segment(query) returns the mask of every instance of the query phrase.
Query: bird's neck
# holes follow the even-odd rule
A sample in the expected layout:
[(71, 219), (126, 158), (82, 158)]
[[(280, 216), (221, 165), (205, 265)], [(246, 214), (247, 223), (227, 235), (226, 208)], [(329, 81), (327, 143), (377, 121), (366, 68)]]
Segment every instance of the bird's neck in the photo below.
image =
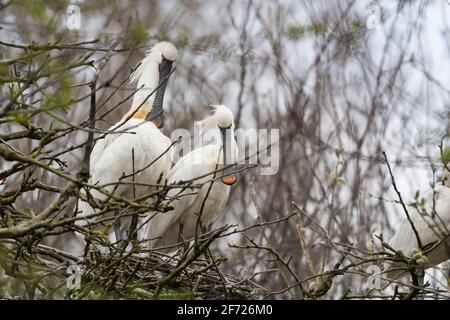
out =
[(128, 112), (123, 116), (123, 119), (128, 119), (130, 118), (144, 120), (151, 109), (148, 105), (143, 105), (140, 107), (134, 107), (132, 106)]
[(125, 114), (124, 118), (145, 119), (147, 115), (151, 110), (155, 99), (156, 93), (156, 89), (159, 83), (159, 73), (158, 64), (152, 60), (144, 62), (144, 69), (142, 74), (138, 81), (138, 84), (136, 89), (137, 91), (134, 95), (132, 105), (129, 111)]

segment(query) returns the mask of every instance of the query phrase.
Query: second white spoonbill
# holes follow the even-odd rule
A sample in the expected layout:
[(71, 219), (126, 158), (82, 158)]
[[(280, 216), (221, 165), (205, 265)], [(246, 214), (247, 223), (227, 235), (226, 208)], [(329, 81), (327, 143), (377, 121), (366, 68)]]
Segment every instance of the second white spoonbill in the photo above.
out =
[[(412, 208), (408, 210), (413, 225), (422, 244), (422, 248), (419, 247), (416, 235), (409, 221), (405, 217), (401, 222), (399, 227), (389, 243), (392, 248), (408, 256), (419, 255), (423, 254), (426, 258), (422, 264), (425, 268), (432, 267), (450, 259), (450, 173), (445, 170), (442, 180), (433, 191), (428, 193), (422, 200), (417, 201)], [(406, 270), (393, 271), (392, 268), (400, 269), (407, 266), (395, 263), (388, 273), (389, 278), (404, 275)]]
[(181, 158), (173, 168), (168, 179), (168, 184), (173, 185), (189, 181), (201, 188), (190, 188), (185, 185), (172, 189), (168, 192), (167, 199), (172, 200), (169, 204), (175, 208), (171, 211), (153, 215), (144, 229), (143, 237), (149, 241), (149, 248), (156, 249), (171, 246), (167, 251), (175, 250), (174, 244), (195, 239), (195, 232), (201, 233), (202, 227), (207, 225), (225, 208), (230, 192), (230, 186), (238, 180), (233, 172), (233, 165), (238, 161), (238, 148), (234, 136), (234, 122), (232, 110), (223, 105), (215, 105), (214, 114), (201, 122), (202, 134), (206, 134), (210, 130), (215, 130), (217, 134), (215, 143), (193, 150)]

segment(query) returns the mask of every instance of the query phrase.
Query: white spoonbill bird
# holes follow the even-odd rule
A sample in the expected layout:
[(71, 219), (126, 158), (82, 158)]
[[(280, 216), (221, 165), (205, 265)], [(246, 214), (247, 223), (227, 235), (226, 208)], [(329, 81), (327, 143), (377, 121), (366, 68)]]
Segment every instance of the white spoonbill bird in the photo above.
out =
[[(155, 249), (174, 245), (184, 240), (194, 240), (196, 230), (201, 234), (201, 228), (197, 227), (197, 223), (204, 226), (220, 213), (226, 205), (230, 191), (230, 186), (238, 180), (233, 172), (233, 166), (238, 160), (238, 148), (234, 136), (234, 122), (232, 110), (223, 105), (215, 105), (213, 115), (200, 122), (202, 135), (209, 130), (215, 130), (215, 133), (220, 133), (213, 144), (198, 148), (190, 152), (181, 158), (172, 169), (168, 179), (168, 185), (174, 185), (191, 180), (194, 185), (201, 185), (201, 188), (190, 188), (183, 184), (183, 187), (170, 189), (166, 198), (172, 201), (168, 204), (175, 208), (171, 211), (158, 213), (152, 216), (143, 231), (143, 236), (148, 242), (149, 248)], [(176, 248), (169, 248), (164, 251), (171, 251)]]
[[(428, 261), (423, 264), (425, 268), (432, 267), (450, 259), (450, 173), (445, 169), (442, 180), (436, 187), (434, 191), (428, 193), (424, 198), (424, 203), (420, 200), (413, 207), (409, 208), (408, 212), (422, 244), (422, 252), (426, 257)], [(392, 248), (408, 256), (412, 256), (419, 248), (418, 242), (414, 231), (406, 216), (401, 223), (395, 234), (389, 243)], [(406, 274), (401, 270), (388, 272), (388, 276), (391, 278)], [(392, 268), (402, 268), (402, 266), (394, 264)]]
[[(131, 82), (137, 81), (137, 91), (134, 96), (131, 108), (120, 121), (109, 129), (112, 133), (107, 134), (104, 139), (98, 140), (94, 147), (90, 156), (90, 183), (100, 186), (105, 185), (106, 190), (130, 199), (151, 193), (150, 187), (129, 184), (120, 184), (120, 182), (131, 182), (151, 184), (163, 183), (170, 171), (173, 158), (170, 139), (159, 131), (164, 122), (163, 113), (163, 100), (168, 78), (171, 72), (173, 63), (177, 56), (177, 49), (169, 42), (160, 42), (150, 49), (138, 67), (131, 76)], [(132, 218), (125, 218), (114, 224), (114, 230), (117, 241), (125, 238)], [(94, 213), (94, 209), (86, 202), (80, 200), (79, 207), (82, 215)], [(100, 200), (105, 200), (107, 196), (95, 190), (90, 190), (93, 197)], [(85, 224), (87, 221), (82, 221), (78, 224)]]

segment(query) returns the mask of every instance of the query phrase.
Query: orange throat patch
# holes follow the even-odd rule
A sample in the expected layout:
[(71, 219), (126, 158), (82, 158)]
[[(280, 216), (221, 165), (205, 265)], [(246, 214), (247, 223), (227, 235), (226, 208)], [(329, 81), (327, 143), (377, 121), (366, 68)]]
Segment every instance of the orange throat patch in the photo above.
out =
[(149, 112), (147, 108), (140, 107), (137, 111), (132, 117), (133, 118), (142, 120), (145, 119), (145, 118)]
[(130, 117), (130, 115), (132, 119), (135, 119), (144, 120), (150, 111), (149, 105), (145, 104), (143, 106), (139, 107), (137, 111), (135, 110), (130, 109), (124, 116), (123, 119), (126, 119)]

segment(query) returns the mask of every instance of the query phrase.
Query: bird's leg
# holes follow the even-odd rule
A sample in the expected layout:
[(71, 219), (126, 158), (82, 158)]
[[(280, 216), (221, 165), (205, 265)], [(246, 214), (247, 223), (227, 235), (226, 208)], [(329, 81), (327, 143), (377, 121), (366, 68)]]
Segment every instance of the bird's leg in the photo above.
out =
[(181, 255), (182, 256), (189, 250), (190, 244), (189, 242), (185, 242), (184, 244), (183, 242)]
[(132, 217), (129, 229), (129, 233), (128, 238), (134, 244), (132, 245), (136, 245), (137, 241), (137, 235), (139, 223), (139, 217), (138, 213), (134, 213)]
[(180, 245), (180, 256), (182, 256), (188, 251), (190, 246), (190, 242), (186, 242), (185, 240), (186, 240), (183, 235), (183, 225), (181, 222), (179, 225), (179, 229), (177, 241)]
[(30, 284), (26, 282), (24, 282), (25, 287), (28, 297), (29, 300), (34, 300), (35, 298), (36, 287), (35, 286)]
[[(204, 251), (203, 254), (205, 258), (205, 260), (209, 262), (213, 262), (213, 259), (209, 253), (209, 250), (208, 249)], [(204, 233), (206, 232), (205, 227), (201, 223), (199, 220), (201, 232)]]
[[(118, 242), (122, 241), (121, 228), (121, 223), (120, 218), (117, 218), (113, 223), (114, 233), (115, 231), (116, 242)], [(118, 216), (120, 214), (118, 210), (116, 210), (117, 214), (115, 215)]]
[(121, 226), (120, 221), (116, 221), (114, 224), (114, 229), (116, 240), (116, 242), (119, 242), (123, 240), (121, 234)]
[(209, 262), (213, 262), (213, 258), (210, 256), (209, 251), (210, 250), (205, 250), (203, 254), (205, 258), (205, 260)]

